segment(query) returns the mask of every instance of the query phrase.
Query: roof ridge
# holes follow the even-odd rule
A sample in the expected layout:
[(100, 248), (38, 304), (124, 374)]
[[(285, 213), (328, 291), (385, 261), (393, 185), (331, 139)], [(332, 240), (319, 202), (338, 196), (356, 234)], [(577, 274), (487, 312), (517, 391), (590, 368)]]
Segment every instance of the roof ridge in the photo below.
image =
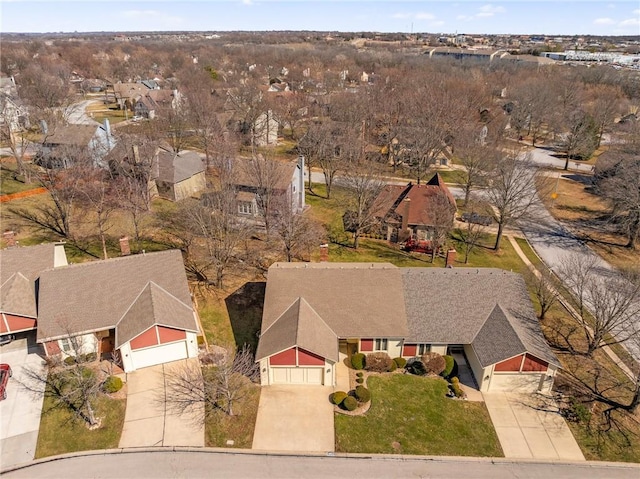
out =
[[(260, 336), (262, 336), (268, 332), (282, 317), (282, 316), (290, 310), (295, 304), (295, 303), (300, 301), (301, 297), (297, 297), (293, 302), (289, 304), (275, 320), (263, 331), (261, 331)], [(297, 329), (296, 331), (296, 339), (297, 337)]]
[[(117, 327), (120, 322), (121, 322), (131, 309), (138, 301), (147, 288), (150, 292), (150, 287), (151, 281), (148, 281), (145, 285), (136, 296), (131, 303), (127, 308), (122, 315), (115, 324), (116, 330), (117, 333)], [(153, 298), (151, 298), (152, 303), (153, 305)]]
[(56, 267), (48, 268), (42, 271), (42, 273), (55, 270), (57, 271), (72, 268), (86, 267), (105, 264), (106, 263), (112, 263), (120, 261), (126, 261), (131, 259), (172, 253), (180, 250), (176, 249), (170, 249), (159, 251), (147, 252), (140, 254), (134, 254), (104, 259), (99, 259), (94, 261), (90, 261), (79, 263), (74, 263)]
[[(179, 303), (191, 310), (193, 310), (193, 306), (190, 306), (172, 294), (152, 280), (150, 280), (147, 284), (151, 285), (153, 287), (157, 288), (162, 292), (167, 295), (171, 298), (175, 300)], [(153, 295), (152, 293), (152, 295), (152, 306), (154, 302)]]
[(325, 326), (337, 336), (337, 335), (333, 329), (328, 325), (324, 319), (307, 300), (303, 297), (299, 297), (301, 303), (304, 302), (315, 314)]

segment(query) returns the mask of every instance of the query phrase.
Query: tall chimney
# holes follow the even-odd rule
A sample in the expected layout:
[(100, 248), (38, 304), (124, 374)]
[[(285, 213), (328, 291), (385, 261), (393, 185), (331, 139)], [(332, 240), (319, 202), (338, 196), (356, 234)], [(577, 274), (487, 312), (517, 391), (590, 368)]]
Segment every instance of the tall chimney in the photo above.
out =
[(304, 210), (305, 206), (305, 182), (304, 178), (305, 170), (305, 157), (301, 154), (298, 159), (298, 166), (300, 169), (300, 174), (298, 183), (297, 188), (298, 186), (298, 206), (300, 211)]
[(456, 250), (453, 248), (451, 248), (447, 251), (446, 256), (445, 267), (450, 268), (451, 266), (452, 268), (456, 258)]
[(131, 254), (128, 236), (122, 236), (119, 241), (120, 245), (121, 253), (122, 256), (126, 256)]
[(3, 233), (3, 238), (7, 244), (7, 247), (12, 247), (17, 246), (17, 242), (15, 236), (15, 232), (11, 230), (8, 230)]
[(325, 244), (320, 245), (320, 262), (328, 262), (329, 245), (325, 243)]
[(41, 120), (40, 121), (40, 125), (42, 134), (47, 135), (48, 133), (48, 127), (47, 122), (43, 119)]
[(111, 149), (111, 140), (112, 142), (111, 135), (110, 122), (106, 117), (103, 122), (103, 126), (106, 133), (106, 140), (107, 148)]
[(403, 241), (408, 238), (409, 234), (408, 232), (409, 226), (409, 217), (411, 205), (411, 201), (408, 197), (403, 200), (403, 209), (402, 218), (401, 229), (399, 237), (399, 241)]

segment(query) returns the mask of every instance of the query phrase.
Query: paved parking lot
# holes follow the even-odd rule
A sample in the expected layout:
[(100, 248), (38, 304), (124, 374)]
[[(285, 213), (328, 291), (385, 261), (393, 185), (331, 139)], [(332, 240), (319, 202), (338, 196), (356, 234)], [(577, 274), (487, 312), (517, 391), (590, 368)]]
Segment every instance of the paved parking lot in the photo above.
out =
[(563, 460), (585, 460), (581, 451), (563, 417), (558, 413), (558, 409), (554, 401), (536, 394), (494, 393), (483, 393), (486, 404), (506, 458), (558, 459)]
[[(29, 354), (26, 337), (0, 347), (0, 362), (7, 363), (12, 367), (13, 375), (7, 386), (7, 399), (0, 402), (0, 470), (12, 465), (33, 461), (37, 440), (43, 401), (42, 391), (35, 394), (28, 391), (20, 385), (26, 381), (24, 368), (42, 368), (42, 357), (37, 354), (37, 348), (32, 347)], [(33, 341), (28, 342), (33, 346)]]

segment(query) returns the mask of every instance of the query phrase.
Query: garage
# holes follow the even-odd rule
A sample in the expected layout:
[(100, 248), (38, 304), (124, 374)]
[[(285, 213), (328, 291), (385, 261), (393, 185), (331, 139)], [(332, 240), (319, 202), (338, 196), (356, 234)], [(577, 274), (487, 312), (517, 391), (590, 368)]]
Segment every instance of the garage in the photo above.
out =
[(324, 367), (271, 367), (271, 384), (296, 384), (319, 385), (323, 385), (324, 373)]
[(186, 341), (180, 341), (173, 343), (165, 344), (158, 346), (132, 351), (131, 356), (134, 370), (159, 364), (188, 358), (188, 353)]
[(532, 373), (499, 373), (495, 372), (490, 379), (489, 388), (488, 390), (492, 392), (525, 392), (535, 392), (541, 389), (547, 376), (546, 374)]

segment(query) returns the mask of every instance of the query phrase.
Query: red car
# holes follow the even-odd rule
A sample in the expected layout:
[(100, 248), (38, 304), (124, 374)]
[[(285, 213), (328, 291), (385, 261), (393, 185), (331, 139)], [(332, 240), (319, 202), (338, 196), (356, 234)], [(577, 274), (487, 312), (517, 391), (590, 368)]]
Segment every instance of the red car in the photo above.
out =
[(0, 400), (3, 400), (7, 398), (6, 391), (6, 386), (8, 382), (10, 377), (12, 376), (12, 372), (11, 367), (7, 364), (0, 364)]

